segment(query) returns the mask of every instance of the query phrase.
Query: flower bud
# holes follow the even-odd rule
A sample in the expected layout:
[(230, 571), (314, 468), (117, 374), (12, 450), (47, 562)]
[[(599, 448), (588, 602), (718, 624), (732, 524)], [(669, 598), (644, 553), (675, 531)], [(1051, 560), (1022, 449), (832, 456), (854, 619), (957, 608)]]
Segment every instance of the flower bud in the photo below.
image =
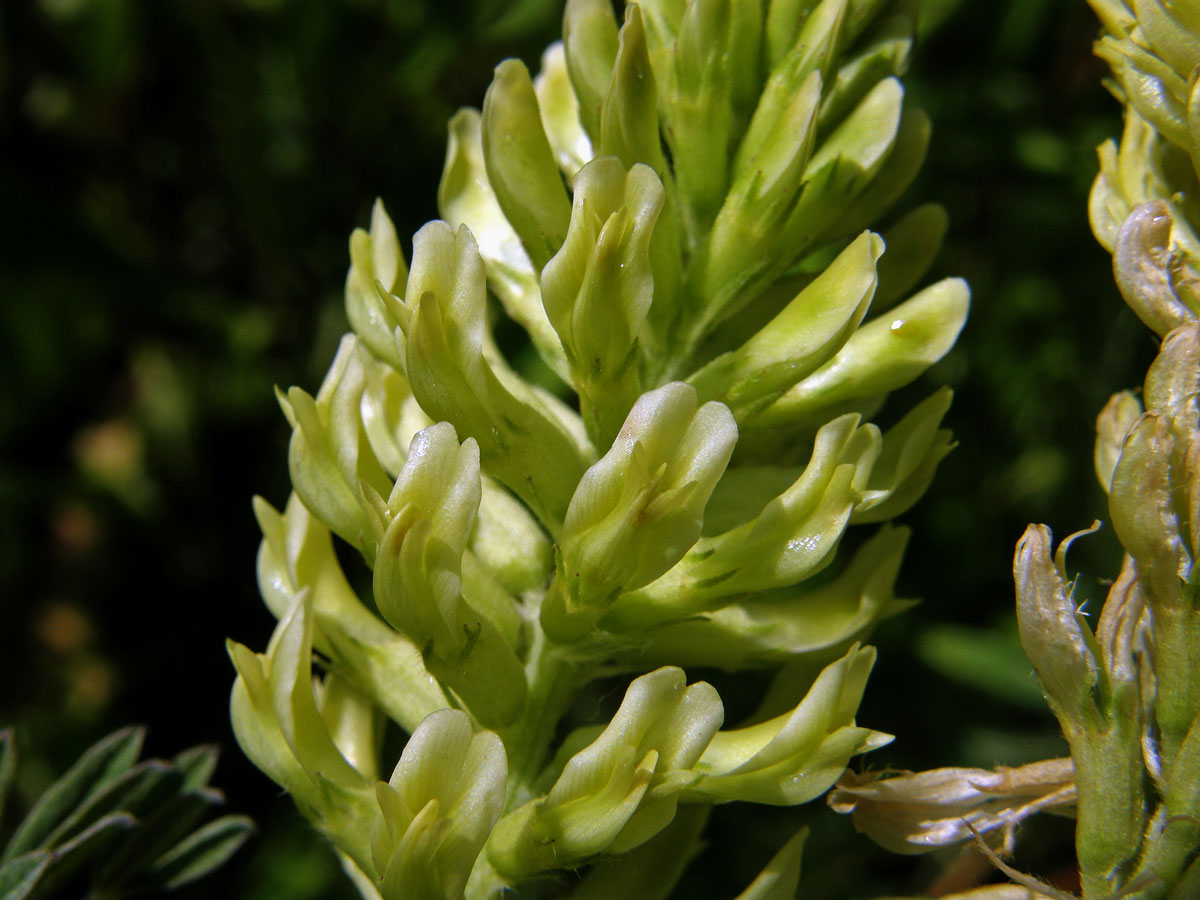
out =
[(359, 412), (370, 449), (389, 476), (394, 478), (403, 466), (412, 437), (418, 431), (432, 424), (413, 396), (406, 378), (396, 369), (376, 359), (361, 342), (356, 350), (363, 373), (364, 383)]
[(350, 764), (369, 781), (378, 779), (378, 758), (385, 720), (380, 710), (369, 697), (335, 672), (329, 672), (322, 682), (314, 680), (314, 695), (319, 713), (337, 749)]
[(503, 807), (507, 775), (505, 749), (498, 736), (489, 731), (475, 732), (468, 716), (459, 710), (445, 709), (432, 713), (414, 730), (388, 783), (377, 783), (376, 792), (379, 812), (371, 832), (372, 856), (383, 900), (460, 900), (475, 862)]
[(1095, 46), (1096, 55), (1108, 62), (1117, 81), (1121, 85), (1126, 103), (1151, 124), (1155, 130), (1171, 143), (1183, 149), (1187, 149), (1186, 103), (1187, 89), (1186, 76), (1171, 70), (1170, 66), (1131, 38), (1112, 34), (1103, 36)]
[[(1045, 526), (1030, 525), (1018, 544), (1014, 564), (1014, 577), (1016, 582), (1018, 625), (1021, 643), (1034, 665), (1049, 702), (1072, 743), (1099, 726), (1096, 692), (1102, 676), (1095, 640), (1086, 621), (1077, 610), (1061, 571), (1050, 559), (1050, 532)], [(1057, 555), (1061, 564), (1073, 535), (1061, 544)]]
[(713, 667), (732, 672), (765, 665), (777, 665), (808, 657), (825, 658), (856, 640), (864, 639), (877, 623), (911, 607), (916, 601), (896, 597), (895, 584), (908, 536), (906, 528), (885, 528), (861, 546), (839, 577), (818, 586), (799, 585), (767, 592), (697, 616), (657, 626), (650, 637), (639, 642), (637, 629), (620, 634), (632, 643), (627, 652), (614, 651), (615, 660), (632, 668), (671, 662), (687, 667)]
[(772, 321), (738, 349), (721, 355), (689, 378), (703, 397), (723, 400), (740, 420), (766, 407), (829, 360), (842, 347), (858, 327), (872, 300), (877, 283), (876, 264), (884, 250), (882, 239), (866, 231), (850, 244), (819, 276), (808, 284)]
[(905, 512), (921, 497), (931, 481), (939, 463), (955, 447), (950, 430), (938, 428), (949, 409), (953, 394), (949, 388), (942, 388), (916, 406), (882, 436), (882, 448), (870, 471), (863, 495), (851, 518), (851, 525), (886, 521)]
[(1113, 260), (1114, 273), (1122, 296), (1146, 326), (1161, 336), (1179, 325), (1196, 318), (1195, 285), (1200, 275), (1188, 261), (1175, 255), (1172, 246), (1172, 234), (1175, 215), (1166, 200), (1158, 200), (1138, 206), (1122, 224), (1115, 240)]
[(908, 383), (949, 351), (965, 322), (969, 301), (969, 291), (962, 279), (946, 279), (924, 290), (885, 314), (860, 327), (834, 357), (753, 418), (749, 424), (767, 426), (818, 422), (850, 405), (895, 389)]
[[(1186, 116), (1187, 114), (1187, 135), (1188, 139), (1187, 150), (1192, 162), (1193, 170), (1200, 176), (1200, 92), (1197, 88), (1195, 79), (1189, 79), (1190, 83), (1188, 90)], [(1193, 40), (1200, 29), (1200, 23), (1193, 23)]]
[(1200, 57), (1200, 23), (1187, 3), (1166, 3), (1154, 0), (1127, 4), (1128, 9), (1118, 11), (1111, 8), (1097, 10), (1108, 32), (1096, 46), (1097, 55), (1108, 61), (1119, 84), (1123, 100), (1138, 111), (1170, 142), (1186, 152), (1189, 148), (1187, 112), (1192, 75)]
[(406, 335), (408, 376), (415, 398), (431, 417), (452, 423), (459, 432), (478, 441), (483, 469), (519, 495), (549, 529), (560, 523), (591, 452), (576, 415), (545, 392), (539, 392), (507, 371), (493, 348), (486, 327), (486, 288), (482, 264), (474, 240), (464, 228), (454, 233), (444, 222), (431, 222), (414, 236), (414, 254), (405, 303), (414, 310)]
[(640, 163), (627, 172), (617, 159), (603, 156), (587, 164), (577, 175), (570, 228), (562, 248), (547, 264), (542, 274), (542, 295), (546, 313), (562, 341), (580, 397), (583, 416), (593, 440), (601, 446), (609, 442), (640, 392), (640, 366), (645, 347), (639, 341), (654, 291), (650, 246), (655, 226), (664, 203), (663, 186), (652, 170)]
[(521, 664), (492, 621), (470, 605), (462, 595), (462, 560), (481, 497), (477, 445), (469, 438), (460, 446), (451, 424), (440, 423), (419, 433), (413, 440), (408, 459), (380, 515), (382, 532), (374, 568), (374, 598), (384, 618), (421, 648), (426, 668), (454, 691), (481, 722), (499, 727), (513, 722), (525, 702), (525, 679)]
[(497, 66), (494, 79), (485, 97), (482, 114), (482, 145), (488, 180), (506, 217), (519, 237), (536, 271), (540, 269), (558, 250), (565, 236), (570, 216), (570, 202), (543, 127), (537, 99), (528, 70), (520, 60), (509, 59)]
[(737, 428), (729, 411), (720, 403), (709, 403), (697, 408), (696, 391), (688, 385), (674, 382), (642, 396), (634, 406), (609, 452), (583, 475), (565, 519), (556, 580), (542, 607), (541, 622), (551, 636), (564, 641), (580, 637), (605, 611), (619, 592), (639, 588), (660, 577), (680, 560), (700, 535), (704, 507), (727, 465), (737, 438)]
[(438, 207), (443, 219), (454, 229), (465, 225), (478, 243), (489, 286), (503, 305), (505, 312), (527, 331), (541, 355), (556, 373), (566, 379), (568, 371), (560, 341), (545, 314), (535, 269), (512, 226), (505, 217), (489, 181), (484, 161), (480, 113), (465, 107), (450, 120), (447, 152), (438, 192)]
[(1153, 128), (1134, 109), (1126, 107), (1125, 122), (1119, 145), (1110, 140), (1098, 147), (1100, 169), (1089, 196), (1089, 220), (1096, 238), (1107, 251), (1113, 252), (1119, 230), (1133, 209), (1149, 201), (1168, 196), (1172, 193), (1162, 169), (1163, 142)]
[(552, 44), (542, 53), (540, 73), (534, 78), (534, 87), (544, 127), (556, 161), (569, 183), (573, 182), (579, 169), (595, 156), (591, 142), (582, 126), (579, 103), (572, 87), (567, 67), (564, 44), (560, 41)]
[[(816, 115), (821, 93), (821, 76), (814, 71), (800, 84), (781, 99), (780, 108), (767, 114), (757, 112), (733, 162), (731, 186), (698, 257), (692, 262), (692, 290), (704, 300), (706, 318), (714, 323), (735, 313), (751, 299), (745, 288), (749, 283), (758, 288), (782, 272), (805, 246), (797, 246), (785, 252), (783, 258), (773, 254), (781, 238), (781, 230), (798, 196), (816, 135)], [(765, 93), (759, 110), (768, 99)]]
[(1130, 428), (1143, 411), (1141, 402), (1132, 391), (1123, 391), (1113, 394), (1098, 416), (1096, 426), (1097, 435), (1094, 452), (1094, 465), (1097, 477), (1103, 489), (1108, 492), (1111, 486), (1113, 474)]
[(1101, 617), (1101, 636), (1094, 636), (1083, 615), (1076, 610), (1063, 577), (1066, 550), (1074, 535), (1063, 541), (1052, 564), (1049, 554), (1049, 531), (1043, 526), (1030, 526), (1018, 546), (1014, 569), (1017, 583), (1018, 625), (1022, 645), (1033, 662), (1046, 695), (1070, 745), (1078, 794), (1079, 818), (1076, 835), (1083, 879), (1105, 881), (1120, 867), (1127, 866), (1146, 829), (1144, 729), (1139, 708), (1139, 686), (1134, 682), (1129, 647), (1137, 626), (1136, 597), (1130, 597), (1128, 576), (1115, 585)]
[(826, 230), (826, 238), (835, 243), (853, 236), (885, 216), (914, 180), (924, 162), (932, 132), (932, 127), (928, 115), (918, 108), (903, 108), (896, 132), (885, 159), (866, 186), (856, 195), (853, 206)]
[(716, 734), (694, 768), (702, 776), (683, 791), (685, 800), (708, 802), (746, 801), (775, 805), (792, 805), (806, 802), (824, 793), (842, 774), (851, 756), (889, 744), (893, 737), (854, 725), (854, 717), (875, 657), (874, 648), (853, 645), (845, 656), (823, 669), (802, 701), (790, 713), (741, 729)]
[(313, 638), (314, 646), (401, 726), (412, 730), (430, 711), (449, 705), (444, 693), (425, 668), (417, 648), (367, 609), (347, 582), (335, 555), (329, 532), (313, 517), (294, 494), (281, 515), (259, 497), (255, 499), (254, 510), (264, 537), (258, 553), (258, 581), (263, 598), (273, 614), (281, 620), (303, 594), (309, 596), (314, 620)]
[(552, 546), (545, 533), (526, 507), (506, 490), (485, 476), (481, 481), (482, 487), (481, 502), (470, 540), (469, 551), (506, 590), (519, 597), (524, 592), (544, 589), (553, 568)]
[[(353, 328), (376, 356), (398, 370), (403, 370), (403, 361), (397, 349), (396, 336), (399, 320), (394, 294), (403, 294), (408, 271), (394, 226), (381, 201), (377, 199), (372, 210), (370, 230), (355, 229), (350, 238), (351, 267), (347, 277), (345, 292), (346, 313)], [(376, 283), (383, 289), (377, 291)]]
[(1144, 396), (1147, 409), (1161, 410), (1177, 415), (1188, 405), (1194, 406), (1200, 393), (1200, 322), (1191, 320), (1167, 334), (1162, 343), (1158, 354), (1148, 370), (1144, 387)]
[(920, 206), (900, 218), (882, 234), (887, 251), (877, 263), (878, 284), (871, 308), (878, 313), (891, 306), (913, 288), (928, 270), (940, 248), (948, 226), (948, 216), (943, 206), (931, 203)]
[(595, 144), (601, 134), (600, 118), (605, 96), (608, 90), (618, 49), (618, 28), (611, 3), (606, 0), (568, 0), (564, 13), (563, 36), (565, 56), (572, 87), (579, 100), (580, 116), (585, 130)]
[[(1196, 635), (1200, 635), (1200, 615), (1193, 597), (1194, 564), (1200, 545), (1200, 440), (1195, 397), (1190, 397), (1171, 414), (1153, 409), (1140, 418), (1131, 430), (1113, 476), (1109, 510), (1120, 541), (1136, 564), (1150, 623), (1154, 683), (1153, 713), (1162, 745), (1163, 760), (1175, 758), (1200, 706), (1200, 685), (1195, 676)], [(1161, 394), (1170, 394), (1164, 383), (1160, 383)]]
[(333, 531), (369, 558), (374, 552), (374, 538), (363, 505), (363, 484), (375, 491), (386, 491), (390, 480), (371, 449), (363, 424), (360, 408), (365, 382), (362, 361), (356, 350), (356, 337), (347, 334), (342, 340), (334, 362), (315, 398), (295, 386), (277, 398), (294, 430), (287, 454), (293, 487), (307, 507)]
[(290, 793), (305, 816), (368, 872), (371, 864), (363, 839), (372, 825), (374, 804), (369, 774), (358, 771), (339, 751), (316, 704), (311, 666), (313, 623), (311, 599), (302, 592), (279, 623), (265, 654), (257, 654), (231, 640), (226, 645), (238, 673), (231, 696), (231, 719), (238, 744), (255, 765)]
[(597, 156), (616, 156), (627, 169), (638, 163), (645, 163), (664, 181), (671, 177), (663, 152), (657, 105), (656, 79), (648, 55), (645, 32), (639, 7), (634, 3), (625, 8), (625, 20), (618, 34), (618, 45), (610, 80), (600, 111), (600, 130), (596, 148)]
[(702, 537), (674, 568), (642, 589), (627, 593), (616, 600), (604, 627), (624, 631), (684, 618), (728, 603), (722, 598), (793, 585), (816, 572), (830, 561), (860, 494), (869, 456), (878, 453), (878, 430), (872, 426), (858, 427), (858, 416), (847, 415), (830, 422), (817, 433), (810, 463), (791, 486), (729, 530), (717, 535)]
[[(892, 153), (901, 129), (904, 90), (900, 81), (893, 77), (881, 80), (814, 150), (805, 168), (800, 195), (789, 215), (781, 238), (794, 240), (816, 235), (846, 215), (845, 204), (853, 197), (856, 203), (863, 190), (887, 188), (886, 183), (870, 187)], [(774, 249), (781, 250), (785, 247), (781, 240)]]
[(766, 39), (769, 68), (774, 71), (791, 55), (802, 53), (820, 53), (824, 64), (834, 56), (846, 13), (847, 0), (775, 0), (770, 5), (766, 21)]
[(835, 123), (842, 120), (877, 83), (887, 77), (901, 77), (907, 70), (914, 41), (915, 23), (912, 17), (901, 13), (881, 20), (866, 41), (837, 70), (828, 80), (829, 84), (820, 115), (820, 130), (827, 130)]
[[(677, 22), (646, 29), (651, 36), (657, 31), (661, 38), (649, 40), (652, 60), (666, 82), (666, 91), (660, 91), (665, 135), (672, 150), (673, 168), (687, 234), (703, 234), (710, 226), (725, 197), (729, 181), (729, 148), (731, 137), (742, 130), (760, 93), (762, 80), (760, 48), (763, 26), (763, 10), (758, 3), (730, 3), (725, 0), (703, 0), (680, 7)], [(655, 54), (656, 43), (670, 42)], [(643, 9), (647, 19), (653, 14)]]
[(696, 777), (691, 771), (723, 720), (723, 706), (713, 687), (702, 682), (687, 686), (683, 670), (668, 666), (633, 680), (615, 717), (596, 739), (570, 757), (550, 791), (505, 816), (497, 825), (489, 844), (489, 858), (497, 870), (509, 879), (523, 878), (549, 868), (576, 866), (601, 853), (621, 853), (638, 846), (666, 827), (673, 819), (680, 791)]
[(1123, 547), (1138, 563), (1143, 580), (1152, 600), (1165, 606), (1178, 606), (1182, 600), (1181, 587), (1190, 577), (1193, 557), (1188, 538), (1192, 536), (1196, 506), (1191, 497), (1196, 485), (1192, 444), (1198, 444), (1197, 435), (1176, 435), (1172, 416), (1152, 410), (1140, 418), (1131, 428), (1113, 475), (1109, 500), (1109, 508), (1114, 527)]
[(1097, 624), (1096, 637), (1111, 693), (1113, 712), (1131, 725), (1146, 727), (1146, 712), (1153, 707), (1153, 698), (1142, 698), (1143, 678), (1143, 657), (1150, 638), (1151, 618), (1147, 610), (1145, 594), (1139, 581), (1137, 568), (1131, 557), (1126, 554), (1119, 576), (1110, 588)]

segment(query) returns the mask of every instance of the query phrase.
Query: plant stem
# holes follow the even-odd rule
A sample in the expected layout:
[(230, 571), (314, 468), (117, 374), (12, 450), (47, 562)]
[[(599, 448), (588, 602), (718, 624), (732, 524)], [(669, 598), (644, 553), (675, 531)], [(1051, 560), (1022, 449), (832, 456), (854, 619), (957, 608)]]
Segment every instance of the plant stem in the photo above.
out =
[(508, 788), (505, 808), (508, 812), (536, 795), (536, 783), (548, 756), (550, 746), (556, 736), (558, 722), (574, 698), (580, 686), (579, 667), (563, 653), (562, 649), (547, 638), (536, 620), (536, 614), (530, 632), (531, 642), (526, 664), (526, 671), (529, 690), (524, 714), (519, 721), (501, 733), (508, 757)]

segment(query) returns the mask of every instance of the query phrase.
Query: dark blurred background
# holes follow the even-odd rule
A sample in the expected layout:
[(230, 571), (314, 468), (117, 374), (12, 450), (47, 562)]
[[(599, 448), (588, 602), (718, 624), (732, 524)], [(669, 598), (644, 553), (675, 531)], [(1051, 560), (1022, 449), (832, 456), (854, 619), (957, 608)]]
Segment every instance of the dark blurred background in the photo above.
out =
[[(186, 895), (290, 899), (354, 896), (286, 799), (239, 755), (228, 725), (226, 636), (262, 648), (273, 624), (258, 598), (252, 571), (258, 538), (248, 498), (259, 492), (278, 506), (287, 498), (286, 429), (272, 386), (316, 388), (346, 324), (340, 301), (350, 229), (366, 223), (372, 199), (382, 196), (404, 237), (433, 216), (448, 117), (459, 105), (479, 105), (496, 61), (517, 54), (532, 66), (559, 28), (559, 0), (189, 0), (17, 0), (0, 6), (0, 656), (0, 723), (17, 726), (26, 800), (100, 734), (129, 721), (150, 725), (149, 752), (166, 756), (194, 743), (219, 742), (226, 752), (216, 778), (232, 809), (254, 815), (263, 831), (226, 871)], [(945, 381), (957, 390), (950, 419), (959, 442), (922, 505), (905, 517), (915, 530), (903, 587), (925, 603), (876, 633), (882, 653), (859, 722), (900, 735), (872, 766), (1012, 765), (1065, 751), (1016, 642), (1011, 583), (1011, 549), (1028, 521), (1045, 521), (1061, 536), (1106, 515), (1090, 459), (1094, 417), (1112, 391), (1137, 384), (1155, 348), (1113, 289), (1108, 257), (1089, 235), (1085, 208), (1098, 142), (1119, 132), (1119, 106), (1101, 88), (1102, 67), (1090, 55), (1096, 23), (1078, 0), (1013, 0), (1000, 4), (963, 4), (927, 35), (907, 84), (910, 100), (928, 109), (936, 127), (931, 155), (912, 199), (941, 201), (951, 212), (951, 233), (933, 275), (964, 275), (973, 286), (973, 315), (957, 349), (908, 394), (914, 400)], [(814, 825), (803, 883), (809, 897), (858, 897), (923, 890), (966, 863), (952, 853), (919, 862), (884, 856), (819, 804), (801, 811), (718, 812), (710, 843), (719, 850), (736, 836), (745, 853), (700, 866), (681, 896), (733, 897), (782, 840), (778, 829)], [(1078, 596), (1099, 599), (1119, 560), (1111, 533), (1102, 532), (1073, 549), (1071, 563), (1085, 570)], [(1069, 860), (1070, 827), (1036, 826), (1017, 863), (1046, 870)]]

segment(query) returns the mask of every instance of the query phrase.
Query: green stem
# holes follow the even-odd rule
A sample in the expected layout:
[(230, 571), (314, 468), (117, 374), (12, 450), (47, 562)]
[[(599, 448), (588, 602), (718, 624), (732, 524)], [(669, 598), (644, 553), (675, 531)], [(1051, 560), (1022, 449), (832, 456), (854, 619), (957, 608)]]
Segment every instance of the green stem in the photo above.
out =
[(549, 756), (551, 744), (556, 734), (558, 723), (574, 698), (581, 684), (579, 665), (565, 655), (562, 649), (547, 638), (536, 623), (531, 630), (531, 644), (526, 666), (529, 690), (524, 714), (518, 722), (501, 733), (508, 758), (508, 795), (505, 808), (509, 812), (536, 795), (536, 782)]

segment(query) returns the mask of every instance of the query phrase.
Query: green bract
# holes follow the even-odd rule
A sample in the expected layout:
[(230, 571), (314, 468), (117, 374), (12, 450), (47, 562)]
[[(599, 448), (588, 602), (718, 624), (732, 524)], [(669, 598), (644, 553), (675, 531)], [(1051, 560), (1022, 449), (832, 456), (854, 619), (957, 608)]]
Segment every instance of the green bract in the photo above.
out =
[[(875, 655), (856, 643), (908, 602), (893, 594), (907, 533), (882, 523), (912, 506), (953, 444), (942, 425), (951, 397), (943, 388), (881, 428), (869, 421), (892, 390), (911, 383), (950, 349), (967, 315), (968, 289), (952, 278), (908, 296), (932, 259), (947, 223), (938, 207), (890, 212), (918, 170), (930, 136), (926, 116), (906, 104), (901, 80), (914, 33), (909, 4), (882, 0), (652, 0), (627, 4), (619, 21), (607, 0), (569, 0), (562, 43), (548, 49), (536, 78), (517, 60), (501, 63), (481, 108), (455, 116), (438, 200), (442, 217), (415, 234), (410, 266), (381, 203), (353, 238), (345, 303), (352, 328), (316, 398), (294, 388), (279, 398), (294, 429), (289, 459), (295, 493), (282, 515), (260, 500), (260, 588), (280, 623), (265, 656), (230, 645), (239, 676), (233, 699), (234, 728), (244, 748), (334, 843), (364, 894), (386, 898), (489, 898), (556, 869), (592, 867), (563, 897), (665, 897), (698, 845), (708, 806), (735, 800), (788, 805), (819, 797), (854, 756), (890, 740), (853, 720)], [(724, 705), (710, 684), (689, 682), (679, 664), (737, 670), (800, 661), (815, 675), (781, 677), (761, 715), (723, 732)], [(591, 680), (635, 674), (612, 721), (574, 731), (555, 747), (556, 729)], [(744, 900), (791, 897), (799, 871), (799, 835), (743, 894)], [(379, 782), (379, 723), (388, 719), (412, 735), (390, 782)], [(500, 311), (525, 329), (538, 358), (507, 356), (491, 333)], [(344, 575), (329, 533), (355, 548), (367, 566)], [(313, 688), (313, 652), (325, 670)]]

